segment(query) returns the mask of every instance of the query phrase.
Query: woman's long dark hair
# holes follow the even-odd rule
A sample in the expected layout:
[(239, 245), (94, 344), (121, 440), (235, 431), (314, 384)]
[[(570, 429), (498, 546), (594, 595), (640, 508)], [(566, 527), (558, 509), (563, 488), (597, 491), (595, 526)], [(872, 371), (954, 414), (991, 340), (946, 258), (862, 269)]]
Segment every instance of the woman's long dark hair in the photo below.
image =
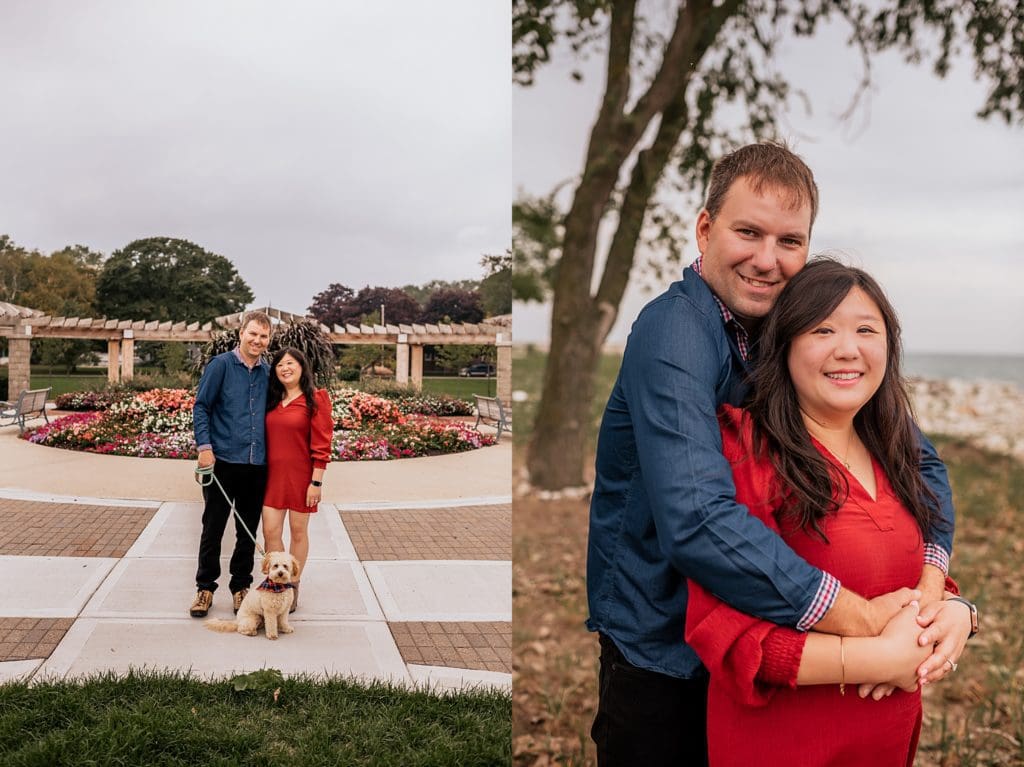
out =
[(884, 320), (887, 341), (886, 370), (878, 390), (854, 417), (855, 430), (871, 454), (879, 462), (898, 498), (905, 504), (928, 541), (931, 524), (938, 518), (938, 500), (921, 478), (919, 445), (913, 423), (911, 405), (899, 367), (901, 354), (900, 326), (895, 312), (878, 283), (865, 272), (828, 258), (815, 258), (787, 283), (765, 321), (759, 341), (759, 358), (752, 374), (752, 398), (748, 406), (753, 418), (754, 451), (760, 455), (767, 454), (780, 477), (785, 498), (781, 517), (790, 523), (825, 537), (818, 523), (828, 514), (837, 511), (850, 492), (846, 476), (820, 454), (813, 444), (801, 415), (787, 360), (793, 339), (827, 318), (856, 286), (876, 304)]
[(307, 358), (301, 350), (293, 347), (286, 347), (277, 351), (272, 358), (266, 407), (268, 412), (272, 410), (285, 398), (285, 388), (277, 377), (276, 370), (277, 365), (285, 355), (289, 355), (299, 364), (301, 371), (299, 382), (299, 386), (305, 397), (307, 409), (310, 419), (315, 414), (317, 407), (315, 399), (313, 378)]

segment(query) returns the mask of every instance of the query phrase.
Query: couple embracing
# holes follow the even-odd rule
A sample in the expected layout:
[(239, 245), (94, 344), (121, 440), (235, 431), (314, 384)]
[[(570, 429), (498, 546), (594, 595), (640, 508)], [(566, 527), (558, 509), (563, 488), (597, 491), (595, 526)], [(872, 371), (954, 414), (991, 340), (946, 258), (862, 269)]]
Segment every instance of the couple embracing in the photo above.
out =
[[(191, 617), (205, 617), (210, 609), (220, 573), (221, 540), (232, 512), (228, 497), (234, 500), (236, 541), (230, 563), (230, 590), (236, 615), (252, 583), (256, 529), (262, 518), (265, 551), (284, 551), (283, 528), (287, 518), (290, 536), (290, 552), (298, 564), (292, 577), (293, 597), (291, 612), (298, 606), (299, 575), (304, 568), (309, 549), (308, 528), (310, 515), (316, 512), (321, 498), (324, 471), (330, 459), (333, 428), (330, 398), (325, 390), (314, 389), (312, 372), (304, 354), (296, 348), (283, 348), (276, 353), (269, 364), (262, 359), (271, 337), (271, 320), (264, 312), (252, 311), (243, 316), (238, 347), (211, 359), (200, 380), (193, 411), (199, 470), (212, 470), (216, 481), (204, 487), (204, 508), (196, 578), (197, 591), (190, 609)], [(257, 587), (277, 590), (269, 580)]]
[(601, 765), (774, 765), (902, 767), (913, 763), (921, 724), (920, 687), (955, 671), (967, 640), (977, 629), (977, 612), (947, 576), (955, 520), (945, 468), (914, 422), (900, 370), (900, 326), (880, 286), (866, 273), (829, 259), (806, 260), (819, 196), (812, 172), (800, 158), (781, 145), (765, 143), (740, 148), (716, 162), (695, 230), (700, 256), (668, 290), (645, 307), (632, 329), (600, 429), (587, 565), (589, 628), (600, 635), (599, 708), (592, 731)]

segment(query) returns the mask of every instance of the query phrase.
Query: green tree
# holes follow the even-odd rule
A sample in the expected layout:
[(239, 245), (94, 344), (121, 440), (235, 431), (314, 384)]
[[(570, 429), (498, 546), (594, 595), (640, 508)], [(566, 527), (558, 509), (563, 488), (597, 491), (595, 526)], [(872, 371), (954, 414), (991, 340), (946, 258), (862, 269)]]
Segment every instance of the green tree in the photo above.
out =
[[(516, 244), (517, 271), (524, 256), (536, 273), (553, 276), (551, 344), (527, 460), (532, 483), (547, 490), (582, 485), (589, 413), (600, 350), (617, 316), (640, 242), (652, 246), (670, 258), (680, 258), (682, 222), (657, 201), (670, 191), (694, 196), (704, 185), (714, 158), (736, 145), (776, 135), (776, 119), (790, 95), (790, 86), (771, 65), (777, 45), (789, 36), (811, 36), (825, 19), (842, 18), (850, 27), (849, 41), (860, 50), (865, 66), (861, 91), (870, 84), (870, 61), (875, 54), (890, 49), (901, 51), (908, 61), (931, 60), (936, 75), (945, 75), (953, 52), (967, 47), (973, 57), (977, 77), (989, 90), (978, 114), (1019, 124), (1024, 118), (1024, 13), (1018, 0), (886, 0), (880, 3), (866, 0), (690, 0), (667, 12), (667, 5), (626, 0), (513, 0), (513, 70), (515, 82), (526, 87), (557, 45), (566, 41), (577, 54), (589, 55), (599, 48), (606, 59), (605, 91), (589, 139), (583, 169), (564, 217), (554, 209), (540, 230), (548, 239), (532, 249), (542, 259), (530, 260), (528, 243)], [(607, 256), (600, 267), (597, 257), (598, 229), (603, 223), (612, 231)], [(726, 129), (715, 116), (724, 107), (744, 117), (739, 130)]]
[(102, 267), (97, 284), (97, 307), (104, 316), (118, 319), (205, 322), (219, 316), (240, 311), (254, 298), (251, 290), (227, 258), (210, 252), (195, 244), (181, 239), (158, 237), (137, 240), (114, 252)]
[[(68, 246), (47, 256), (36, 250), (29, 251), (16, 245), (7, 235), (0, 237), (0, 299), (56, 316), (71, 317), (89, 317), (95, 314), (97, 269), (103, 258), (102, 254), (81, 245)], [(71, 373), (82, 356), (94, 351), (95, 342), (69, 339), (42, 339), (33, 343), (33, 360), (51, 365), (59, 365)]]
[(468, 291), (477, 291), (480, 287), (480, 282), (476, 280), (467, 279), (454, 281), (432, 280), (422, 285), (405, 285), (401, 289), (421, 305), (426, 303), (432, 293), (445, 289), (456, 289)]
[(449, 345), (435, 345), (435, 356), (438, 364), (448, 369), (457, 371), (474, 363), (481, 362), (496, 364), (496, 347), (488, 345)]
[(21, 292), (25, 287), (26, 276), (30, 252), (17, 245), (7, 234), (0, 235), (0, 301), (22, 305), (21, 300)]
[(383, 366), (395, 371), (397, 366), (395, 345), (354, 344), (342, 346), (338, 358), (340, 367), (346, 376), (346, 380), (358, 380), (362, 375), (362, 371), (370, 366)]
[(481, 260), (481, 266), (486, 270), (486, 275), (480, 284), (479, 293), (487, 316), (510, 314), (512, 310), (512, 281), (513, 277), (512, 262), (512, 251), (508, 250), (504, 254), (484, 255)]
[(475, 291), (468, 291), (456, 288), (445, 288), (436, 291), (429, 297), (417, 321), (423, 323), (478, 323), (484, 318), (485, 314), (479, 293)]

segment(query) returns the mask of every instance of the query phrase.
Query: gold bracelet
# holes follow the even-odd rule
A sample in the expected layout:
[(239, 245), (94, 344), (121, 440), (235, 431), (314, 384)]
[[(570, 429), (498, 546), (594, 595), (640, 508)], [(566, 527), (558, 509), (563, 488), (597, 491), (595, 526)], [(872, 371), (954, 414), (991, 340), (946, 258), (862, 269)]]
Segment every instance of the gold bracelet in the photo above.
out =
[(845, 655), (843, 641), (843, 636), (840, 636), (840, 650), (841, 672), (839, 688), (841, 696), (845, 696)]

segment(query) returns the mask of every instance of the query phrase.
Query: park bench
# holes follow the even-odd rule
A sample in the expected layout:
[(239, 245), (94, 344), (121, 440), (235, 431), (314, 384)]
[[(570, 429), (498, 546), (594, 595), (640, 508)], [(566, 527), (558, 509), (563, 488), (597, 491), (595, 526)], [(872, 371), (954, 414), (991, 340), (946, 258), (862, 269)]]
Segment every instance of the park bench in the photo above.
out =
[(512, 431), (512, 419), (509, 411), (497, 397), (488, 397), (474, 394), (477, 412), (477, 420), (474, 426), (477, 430), (481, 421), (488, 423), (493, 423), (497, 430), (497, 439), (500, 439), (503, 430)]
[(25, 432), (25, 420), (42, 417), (47, 424), (49, 421), (46, 412), (46, 400), (53, 387), (49, 387), (45, 389), (29, 390), (22, 390), (15, 402), (0, 401), (0, 427), (18, 423), (21, 434)]

